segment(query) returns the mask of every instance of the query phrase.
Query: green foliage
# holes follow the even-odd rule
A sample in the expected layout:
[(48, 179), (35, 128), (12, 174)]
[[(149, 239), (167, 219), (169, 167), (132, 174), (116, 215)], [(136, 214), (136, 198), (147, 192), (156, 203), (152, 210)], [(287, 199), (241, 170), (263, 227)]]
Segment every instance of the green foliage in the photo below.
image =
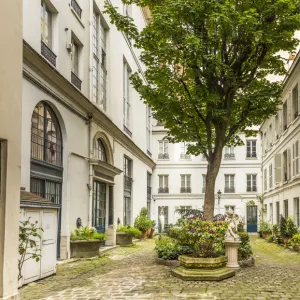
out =
[(242, 232), (240, 233), (244, 232), (244, 228), (245, 224), (244, 220), (240, 219), (238, 224), (237, 227), (238, 232)]
[(297, 234), (294, 234), (291, 240), (291, 243), (294, 245), (299, 245), (300, 243), (300, 233), (295, 233)]
[(220, 255), (220, 251), (223, 247), (224, 238), (226, 231), (228, 227), (228, 223), (222, 220), (208, 221), (204, 219), (196, 218), (187, 219), (181, 223), (181, 227), (178, 232), (177, 239), (180, 245), (188, 246), (192, 251), (192, 255), (195, 257), (215, 257)]
[(155, 228), (157, 223), (156, 222), (155, 220), (151, 220), (152, 224), (151, 223), (151, 228), (154, 229)]
[(107, 238), (106, 234), (98, 233), (95, 228), (90, 228), (87, 226), (84, 227), (77, 228), (73, 231), (75, 232), (72, 232), (70, 237), (71, 241), (82, 240), (96, 240), (105, 241)]
[(136, 217), (135, 221), (134, 222), (134, 227), (141, 231), (143, 233), (147, 232), (148, 229), (152, 228), (153, 223), (154, 222), (147, 217), (148, 212), (147, 208), (143, 207), (141, 210), (140, 215)]
[(280, 226), (279, 224), (280, 230), (280, 234), (282, 238), (286, 237), (286, 225), (287, 221), (286, 218), (283, 217), (283, 215), (280, 215)]
[(148, 213), (148, 209), (145, 207), (143, 207), (140, 212), (140, 216), (144, 216), (147, 217)]
[(238, 235), (240, 236), (241, 242), (241, 243), (238, 250), (238, 260), (244, 260), (248, 259), (253, 255), (252, 248), (250, 244), (249, 236), (248, 233), (244, 232), (239, 232)]
[(22, 279), (22, 269), (25, 261), (30, 259), (34, 259), (37, 263), (41, 257), (41, 249), (37, 246), (37, 242), (41, 240), (41, 234), (44, 229), (37, 227), (38, 221), (31, 223), (30, 218), (25, 221), (20, 221), (19, 230), (19, 245), (18, 250), (19, 254), (18, 265), (18, 280)]
[(286, 220), (286, 228), (285, 237), (291, 238), (294, 235), (298, 232), (297, 228), (292, 217), (288, 216), (288, 218)]
[[(108, 0), (105, 5), (105, 12), (120, 31), (124, 32), (132, 41), (135, 47), (141, 50), (140, 59), (146, 68), (145, 72), (134, 73), (131, 77), (131, 83), (144, 101), (152, 108), (154, 117), (168, 129), (168, 137), (171, 142), (188, 142), (188, 153), (196, 155), (203, 153), (214, 172), (207, 173), (215, 179), (220, 166), (222, 149), (225, 145), (232, 146), (244, 144), (238, 133), (244, 133), (249, 136), (257, 133), (249, 127), (259, 125), (269, 117), (275, 114), (281, 101), (282, 84), (270, 81), (268, 74), (285, 74), (285, 61), (278, 54), (279, 50), (290, 51), (295, 49), (299, 42), (294, 36), (295, 31), (300, 29), (300, 0), (245, 0), (241, 1), (231, 0), (222, 1), (218, 0), (166, 0), (162, 1), (152, 0), (121, 0), (129, 4), (133, 3), (141, 7), (148, 6), (151, 10), (151, 18), (146, 27), (139, 31), (132, 18), (122, 15)], [(210, 204), (209, 218), (213, 218), (214, 197), (205, 198), (205, 208), (207, 200)], [(211, 185), (209, 195), (213, 193), (214, 185)]]
[(190, 253), (190, 251), (189, 247), (179, 245), (177, 241), (167, 236), (163, 235), (162, 234), (156, 242), (156, 245), (155, 250), (157, 253), (158, 257), (167, 260), (174, 260), (178, 259), (178, 256)]
[(136, 228), (128, 226), (119, 225), (117, 229), (117, 232), (125, 232), (131, 236), (136, 238), (140, 238), (141, 235), (141, 231)]
[(266, 240), (268, 243), (275, 242), (276, 238), (277, 237), (271, 236), (270, 236), (266, 238)]
[(260, 231), (264, 234), (270, 234), (272, 233), (272, 229), (270, 224), (264, 221), (261, 221), (260, 224)]

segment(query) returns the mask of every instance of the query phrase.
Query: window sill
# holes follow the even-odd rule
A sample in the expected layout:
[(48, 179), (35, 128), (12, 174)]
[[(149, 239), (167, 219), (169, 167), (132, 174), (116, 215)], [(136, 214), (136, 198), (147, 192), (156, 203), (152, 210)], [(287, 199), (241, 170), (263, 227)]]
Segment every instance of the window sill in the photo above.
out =
[(85, 28), (84, 24), (83, 24), (82, 20), (71, 6), (70, 7), (70, 8), (72, 12), (76, 18), (79, 22), (82, 27)]
[(156, 159), (159, 161), (170, 161), (170, 159)]
[(258, 157), (246, 157), (246, 160), (258, 160)]

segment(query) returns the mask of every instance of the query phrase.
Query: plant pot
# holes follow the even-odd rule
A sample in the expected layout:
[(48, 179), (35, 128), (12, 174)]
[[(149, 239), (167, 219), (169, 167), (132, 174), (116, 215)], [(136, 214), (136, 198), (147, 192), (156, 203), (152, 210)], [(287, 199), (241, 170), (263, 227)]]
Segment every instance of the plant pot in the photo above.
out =
[(70, 242), (71, 254), (71, 258), (85, 258), (90, 257), (99, 256), (99, 252), (101, 243), (103, 243), (103, 241), (97, 240), (79, 240), (77, 241), (72, 241)]
[(172, 274), (177, 277), (181, 278), (182, 280), (203, 281), (219, 281), (231, 277), (235, 275), (234, 271), (226, 267), (227, 261), (227, 257), (223, 256), (215, 258), (198, 258), (187, 256), (180, 256), (179, 259), (180, 263), (180, 267), (176, 268), (177, 269), (172, 270)]
[(148, 235), (148, 232), (142, 232), (142, 235), (141, 233), (140, 239), (146, 239)]
[(153, 228), (151, 228), (149, 236), (149, 238), (153, 238), (153, 236), (155, 229)]
[(266, 239), (267, 238), (271, 235), (268, 233), (262, 233), (262, 238)]
[(117, 232), (116, 235), (116, 244), (119, 245), (127, 245), (132, 244), (132, 236), (129, 234), (125, 232)]
[(287, 245), (290, 239), (289, 237), (286, 237), (282, 240), (284, 240), (285, 247)]

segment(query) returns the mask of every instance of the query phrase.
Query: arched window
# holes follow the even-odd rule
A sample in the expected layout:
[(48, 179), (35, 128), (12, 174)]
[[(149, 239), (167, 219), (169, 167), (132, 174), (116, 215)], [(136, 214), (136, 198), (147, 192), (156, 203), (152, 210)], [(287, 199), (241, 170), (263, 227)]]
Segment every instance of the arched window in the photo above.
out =
[(107, 162), (107, 157), (105, 147), (101, 139), (99, 137), (95, 142), (94, 149), (94, 153), (95, 157), (102, 161)]
[(31, 126), (31, 158), (41, 161), (44, 161), (53, 165), (62, 166), (62, 140), (60, 127), (57, 119), (51, 107), (44, 102), (40, 102), (35, 108), (32, 115)]

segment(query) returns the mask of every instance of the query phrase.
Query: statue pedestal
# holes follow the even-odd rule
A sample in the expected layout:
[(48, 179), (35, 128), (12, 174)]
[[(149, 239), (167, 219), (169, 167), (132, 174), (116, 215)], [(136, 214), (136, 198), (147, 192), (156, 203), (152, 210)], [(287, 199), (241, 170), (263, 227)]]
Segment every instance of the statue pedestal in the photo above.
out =
[(238, 263), (238, 249), (241, 243), (241, 241), (233, 240), (225, 240), (225, 249), (228, 260), (226, 267), (234, 269), (239, 269), (240, 267)]

